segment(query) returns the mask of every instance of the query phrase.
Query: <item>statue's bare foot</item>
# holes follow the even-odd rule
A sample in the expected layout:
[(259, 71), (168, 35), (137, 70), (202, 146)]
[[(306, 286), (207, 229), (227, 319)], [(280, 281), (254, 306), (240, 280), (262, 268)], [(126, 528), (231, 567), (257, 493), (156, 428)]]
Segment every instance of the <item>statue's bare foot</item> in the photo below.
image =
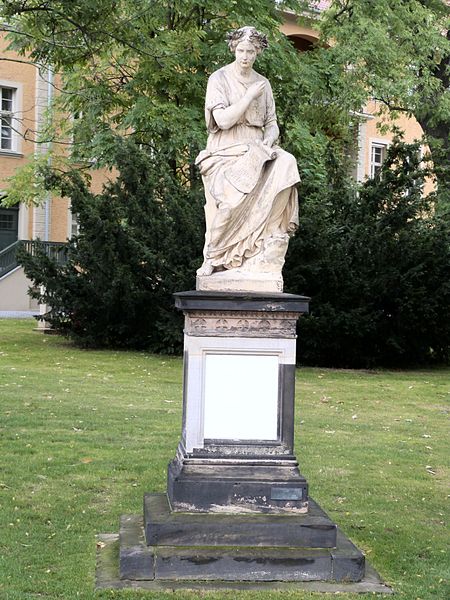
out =
[(214, 267), (209, 260), (205, 260), (201, 267), (197, 270), (197, 276), (208, 276), (212, 274), (214, 270)]

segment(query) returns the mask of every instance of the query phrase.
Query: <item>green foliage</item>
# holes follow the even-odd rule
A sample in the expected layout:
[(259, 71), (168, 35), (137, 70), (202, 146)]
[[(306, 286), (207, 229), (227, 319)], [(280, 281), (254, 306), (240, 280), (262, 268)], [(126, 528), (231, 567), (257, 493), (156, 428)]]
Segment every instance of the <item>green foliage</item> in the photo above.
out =
[[(158, 154), (161, 169), (188, 186), (198, 185), (198, 174), (193, 165), (196, 155), (204, 147), (206, 139), (203, 108), (207, 76), (232, 59), (225, 43), (226, 31), (250, 23), (268, 34), (270, 47), (258, 60), (257, 69), (272, 81), (284, 143), (295, 152), (307, 175), (314, 167), (319, 174), (323, 170), (325, 142), (329, 138), (340, 137), (349, 120), (349, 110), (356, 107), (353, 97), (345, 107), (331, 99), (336, 93), (329, 93), (341, 82), (340, 71), (321, 49), (301, 56), (279, 29), (282, 18), (279, 8), (299, 10), (299, 0), (290, 0), (277, 4), (271, 0), (228, 0), (218, 3), (214, 0), (102, 0), (93, 4), (90, 0), (62, 0), (45, 4), (39, 0), (3, 1), (0, 14), (10, 23), (11, 46), (40, 64), (49, 65), (58, 74), (54, 79), (57, 91), (54, 96), (53, 125), (46, 133), (46, 139), (52, 141), (55, 149), (72, 139), (72, 160), (81, 165), (114, 166), (116, 135), (129, 137)], [(76, 115), (75, 119), (67, 119), (67, 114)]]
[[(27, 0), (23, 2), (4, 1), (1, 15), (12, 24), (12, 47), (39, 63), (49, 65), (59, 73), (55, 110), (61, 115), (74, 114), (73, 132), (68, 131), (65, 121), (65, 135), (73, 134), (75, 159), (90, 161), (94, 156), (98, 166), (111, 164), (114, 159), (114, 145), (111, 141), (115, 134), (132, 135), (138, 142), (153, 148), (160, 154), (163, 169), (177, 170), (177, 176), (183, 177), (182, 167), (193, 160), (205, 141), (203, 107), (206, 79), (212, 71), (229, 61), (230, 55), (224, 42), (226, 31), (250, 22), (268, 33), (273, 44), (265, 63), (277, 71), (282, 61), (289, 62), (283, 55), (290, 48), (290, 57), (295, 56), (295, 51), (279, 32), (280, 17), (272, 0), (244, 1), (226, 0), (219, 4), (212, 0), (121, 0), (103, 0), (93, 3), (89, 0), (62, 0), (45, 4), (37, 0)], [(54, 139), (58, 142), (60, 125), (55, 111)]]
[(44, 153), (32, 156), (25, 165), (16, 170), (15, 174), (7, 179), (8, 187), (8, 194), (2, 199), (1, 206), (15, 206), (22, 202), (26, 203), (27, 205), (40, 204), (44, 202), (48, 193), (45, 188), (42, 173), (48, 165), (50, 153)]
[(176, 185), (173, 179), (159, 169), (158, 162), (131, 142), (117, 139), (115, 161), (119, 171), (117, 179), (107, 184), (101, 194), (95, 195), (89, 191), (77, 171), (62, 176), (48, 170), (47, 185), (52, 188), (59, 186), (62, 195), (70, 198), (79, 220), (80, 234), (69, 243), (67, 264), (59, 267), (41, 251), (34, 257), (22, 252), (21, 259), (28, 277), (45, 288), (42, 296), (37, 291), (33, 294), (52, 308), (46, 318), (55, 327), (85, 346), (147, 348), (168, 353), (180, 350), (182, 341), (182, 318), (173, 310), (172, 292), (193, 288), (193, 279), (201, 255), (202, 207), (203, 199), (195, 191)]
[[(350, 96), (360, 101), (361, 108), (370, 97), (379, 101), (381, 111), (387, 112), (391, 118), (401, 113), (414, 116), (423, 129), (437, 167), (435, 172), (440, 190), (440, 201), (449, 206), (450, 165), (450, 4), (443, 0), (376, 0), (333, 0), (329, 9), (322, 14), (319, 24), (323, 43), (329, 45), (327, 52), (328, 59), (341, 71), (340, 88), (333, 88), (347, 104)], [(302, 4), (311, 5), (309, 0)]]
[[(224, 42), (226, 30), (251, 23), (269, 35), (270, 47), (258, 60), (257, 69), (271, 80), (274, 90), (283, 146), (297, 157), (301, 174), (301, 229), (290, 248), (285, 278), (288, 290), (313, 296), (311, 315), (300, 322), (301, 357), (310, 363), (339, 365), (402, 364), (448, 358), (449, 322), (446, 308), (449, 302), (448, 196), (449, 166), (449, 76), (448, 7), (438, 0), (406, 1), (335, 0), (320, 23), (323, 44), (300, 55), (279, 31), (281, 16), (273, 0), (132, 0), (59, 0), (52, 3), (28, 0), (2, 2), (0, 15), (10, 23), (12, 46), (58, 72), (53, 131), (53, 148), (73, 138), (72, 161), (75, 166), (118, 166), (119, 179), (95, 197), (71, 170), (66, 176), (46, 174), (46, 187), (59, 187), (70, 197), (81, 226), (80, 236), (70, 244), (68, 266), (60, 269), (44, 258), (22, 258), (31, 279), (46, 286), (45, 299), (52, 308), (52, 323), (86, 345), (145, 347), (173, 352), (181, 347), (181, 318), (172, 311), (171, 292), (192, 288), (195, 269), (200, 261), (202, 185), (193, 161), (206, 142), (203, 107), (207, 76), (231, 59)], [(434, 175), (440, 183), (438, 197), (421, 199), (424, 171), (418, 169), (415, 147), (394, 144), (382, 176), (355, 191), (348, 179), (355, 115), (372, 95), (392, 110), (415, 115), (426, 132), (432, 150)], [(300, 14), (303, 1), (282, 3)]]
[[(170, 351), (180, 347), (181, 320), (173, 314), (171, 292), (193, 288), (195, 268), (201, 259), (203, 187), (193, 161), (206, 142), (203, 105), (207, 78), (214, 70), (233, 59), (225, 45), (225, 32), (245, 24), (253, 24), (269, 35), (270, 48), (259, 58), (257, 68), (272, 81), (277, 103), (284, 145), (296, 154), (304, 180), (325, 177), (327, 139), (344, 137), (349, 112), (328, 102), (330, 82), (339, 80), (332, 64), (301, 56), (279, 30), (281, 16), (273, 0), (216, 1), (155, 0), (103, 0), (94, 4), (89, 0), (43, 3), (38, 0), (2, 3), (2, 16), (10, 22), (12, 47), (56, 71), (53, 131), (48, 127), (45, 136), (57, 154), (59, 145), (73, 139), (71, 158), (73, 170), (93, 166), (117, 167), (121, 178), (97, 196), (90, 193), (71, 169), (68, 176), (46, 174), (46, 189), (63, 188), (64, 195), (69, 196), (80, 223), (80, 236), (70, 243), (68, 266), (60, 269), (43, 256), (22, 258), (29, 276), (37, 284), (45, 284), (45, 299), (52, 308), (50, 321), (85, 345), (145, 347)], [(298, 3), (292, 0), (284, 5), (295, 9)], [(19, 180), (19, 191), (28, 185)]]
[(424, 179), (428, 171), (419, 165), (418, 146), (396, 140), (389, 150), (385, 165), (377, 177), (367, 181), (358, 191), (349, 184), (340, 164), (330, 162), (328, 187), (305, 190), (307, 201), (303, 204), (300, 233), (291, 244), (286, 269), (286, 285), (290, 291), (312, 296), (311, 314), (299, 321), (299, 358), (306, 363), (341, 367), (400, 366), (450, 360), (450, 321), (448, 311), (450, 303), (450, 220), (448, 216), (434, 214), (434, 195), (424, 198), (422, 194)]

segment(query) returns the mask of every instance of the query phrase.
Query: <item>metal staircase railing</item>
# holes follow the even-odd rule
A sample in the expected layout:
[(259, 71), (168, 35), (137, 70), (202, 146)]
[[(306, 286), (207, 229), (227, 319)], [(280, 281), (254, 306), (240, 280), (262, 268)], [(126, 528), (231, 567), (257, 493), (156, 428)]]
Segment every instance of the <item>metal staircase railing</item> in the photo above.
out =
[(0, 278), (4, 276), (16, 268), (19, 264), (17, 260), (17, 253), (19, 249), (24, 248), (26, 252), (32, 255), (36, 255), (38, 247), (44, 251), (46, 255), (60, 265), (64, 265), (67, 261), (67, 250), (68, 244), (60, 242), (45, 242), (38, 240), (19, 240), (0, 251)]
[(0, 278), (16, 268), (18, 265), (16, 257), (17, 252), (21, 245), (21, 241), (17, 241), (0, 251)]

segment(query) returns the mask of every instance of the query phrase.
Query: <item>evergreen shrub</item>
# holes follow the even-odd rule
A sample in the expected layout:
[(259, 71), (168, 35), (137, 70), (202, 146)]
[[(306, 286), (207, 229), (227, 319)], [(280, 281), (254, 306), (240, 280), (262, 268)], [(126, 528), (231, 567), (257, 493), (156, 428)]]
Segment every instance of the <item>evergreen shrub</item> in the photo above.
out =
[[(330, 147), (327, 155), (326, 178), (305, 177), (300, 189), (301, 205), (299, 234), (291, 240), (284, 273), (286, 291), (311, 296), (311, 313), (298, 321), (298, 358), (305, 364), (335, 367), (401, 367), (449, 361), (450, 354), (450, 215), (435, 210), (436, 195), (423, 196), (424, 183), (429, 171), (420, 164), (417, 145), (396, 140), (388, 150), (386, 162), (378, 175), (357, 188), (348, 175), (348, 167)], [(202, 185), (183, 186), (148, 153), (129, 140), (116, 142), (117, 179), (107, 184), (101, 194), (93, 195), (76, 171), (63, 175), (47, 172), (47, 186), (71, 198), (72, 210), (78, 215), (80, 232), (69, 244), (67, 265), (60, 267), (47, 258), (43, 251), (32, 257), (24, 253), (21, 259), (28, 277), (45, 292), (33, 294), (52, 308), (46, 318), (54, 327), (85, 347), (112, 347), (142, 349), (167, 353), (182, 352), (183, 317), (173, 307), (172, 293), (195, 288), (195, 272), (201, 262), (204, 229), (202, 207), (204, 201)]]
[(430, 174), (420, 161), (418, 144), (406, 144), (397, 138), (389, 148), (384, 166), (376, 177), (366, 181), (358, 190), (346, 176), (344, 166), (330, 159), (328, 166), (328, 186), (300, 190), (303, 196), (300, 230), (290, 245), (285, 272), (286, 291), (312, 296), (310, 315), (300, 318), (298, 329), (298, 360), (308, 364), (335, 367), (371, 367), (378, 366), (401, 367), (449, 361), (450, 354), (450, 216), (434, 209), (439, 200), (434, 194), (424, 197), (423, 192), (426, 177)]
[(22, 252), (20, 259), (27, 275), (36, 285), (45, 288), (42, 295), (36, 291), (32, 294), (51, 308), (45, 319), (53, 326), (85, 347), (110, 347), (144, 349), (169, 353), (180, 352), (182, 347), (183, 317), (174, 309), (172, 296), (173, 292), (195, 288), (195, 273), (200, 264), (203, 239), (203, 191), (180, 185), (158, 164), (158, 160), (132, 142), (118, 139), (116, 150), (117, 178), (105, 185), (101, 194), (93, 194), (76, 170), (63, 175), (48, 171), (45, 184), (52, 189), (58, 189), (62, 195), (71, 199), (72, 211), (78, 216), (79, 234), (69, 241), (67, 265), (59, 267), (41, 251), (32, 256)]

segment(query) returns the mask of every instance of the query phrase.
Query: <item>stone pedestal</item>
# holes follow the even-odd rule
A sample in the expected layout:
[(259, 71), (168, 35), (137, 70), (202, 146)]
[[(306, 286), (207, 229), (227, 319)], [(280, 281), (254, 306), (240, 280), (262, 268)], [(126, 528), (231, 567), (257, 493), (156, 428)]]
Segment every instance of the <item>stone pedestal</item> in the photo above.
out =
[(182, 437), (176, 457), (168, 467), (168, 495), (172, 510), (194, 512), (306, 512), (308, 505), (307, 482), (300, 472), (293, 452), (295, 353), (296, 323), (298, 315), (307, 311), (308, 299), (287, 294), (252, 294), (196, 291), (175, 294), (176, 306), (185, 313), (184, 398)]
[[(308, 310), (308, 298), (286, 294), (229, 293), (208, 291), (175, 293), (176, 306), (185, 313), (185, 338), (182, 436), (176, 455), (169, 465), (167, 494), (146, 494), (143, 515), (126, 515), (121, 518), (119, 541), (120, 586), (202, 585), (255, 584), (281, 582), (333, 582), (335, 592), (343, 582), (365, 582), (365, 557), (308, 495), (308, 484), (301, 474), (293, 451), (296, 319)], [(377, 577), (377, 591), (386, 591)], [(374, 590), (363, 586), (360, 591)]]

